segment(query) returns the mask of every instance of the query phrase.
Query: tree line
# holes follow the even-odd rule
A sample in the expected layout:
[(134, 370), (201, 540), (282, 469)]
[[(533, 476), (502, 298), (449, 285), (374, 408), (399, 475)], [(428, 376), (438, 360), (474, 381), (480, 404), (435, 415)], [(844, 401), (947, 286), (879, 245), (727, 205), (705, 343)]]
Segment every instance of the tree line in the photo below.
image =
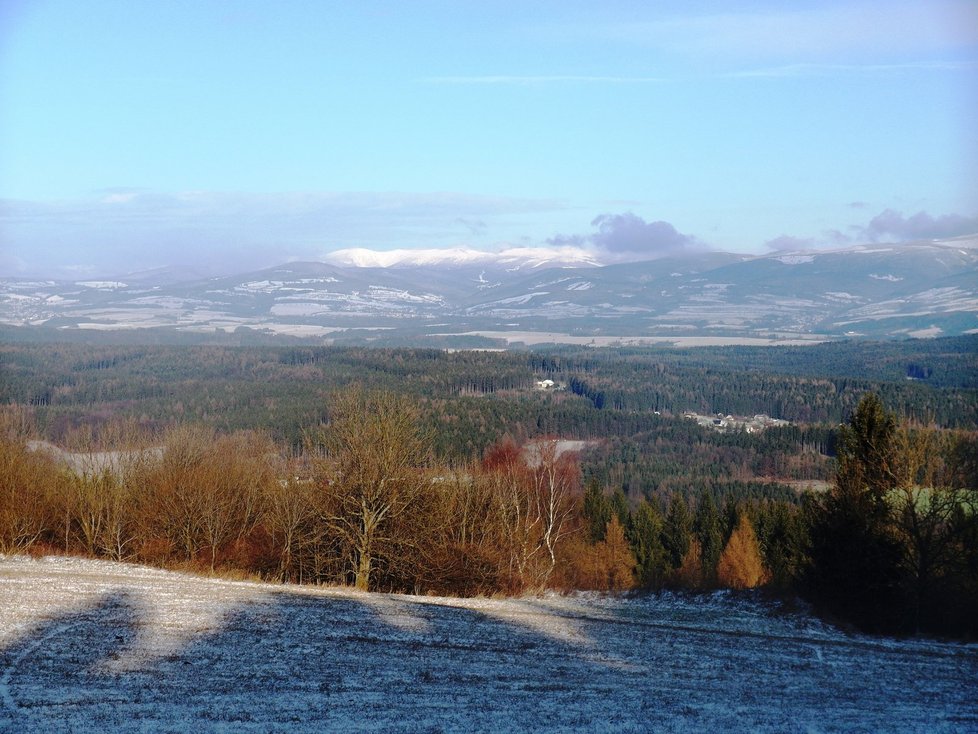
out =
[(221, 434), (201, 425), (180, 425), (157, 437), (143, 435), (132, 422), (87, 441), (77, 439), (69, 454), (35, 442), (26, 410), (5, 410), (0, 447), (0, 552), (66, 552), (200, 570), (241, 571), (284, 581), (349, 584), (358, 588), (462, 594), (515, 592), (556, 585), (567, 562), (565, 542), (579, 523), (579, 469), (572, 457), (559, 455), (555, 442), (541, 442), (530, 455), (508, 442), (477, 462), (453, 466), (435, 461), (430, 438), (414, 402), (404, 396), (351, 389), (330, 402), (328, 421), (310, 430), (304, 452), (288, 456), (265, 435), (250, 430)]
[[(476, 462), (506, 433), (521, 444), (550, 434), (592, 442), (580, 457), (584, 484), (593, 479), (608, 488), (621, 487), (632, 505), (645, 498), (667, 508), (670, 494), (681, 493), (693, 504), (704, 491), (749, 502), (771, 499), (792, 502), (805, 482), (823, 485), (832, 479), (837, 429), (867, 390), (877, 392), (894, 411), (948, 428), (974, 430), (978, 425), (978, 396), (965, 377), (974, 337), (942, 340), (849, 345), (859, 370), (877, 356), (881, 365), (873, 375), (896, 375), (896, 381), (876, 382), (847, 373), (842, 345), (805, 348), (677, 350), (671, 348), (602, 350), (570, 348), (524, 353), (448, 352), (432, 349), (387, 349), (296, 347), (24, 345), (0, 345), (0, 402), (31, 406), (42, 437), (62, 445), (88, 429), (96, 436), (120, 417), (129, 418), (147, 432), (160, 433), (181, 425), (199, 424), (225, 436), (260, 426), (285, 453), (302, 452), (308, 427), (328, 419), (330, 396), (354, 381), (371, 390), (410, 395), (430, 436), (435, 462), (451, 465)], [(686, 408), (703, 412), (766, 413), (802, 422), (756, 434), (723, 435), (680, 418)], [(914, 374), (944, 375), (939, 385), (900, 376), (910, 365)], [(566, 390), (534, 390), (536, 379), (552, 378)], [(816, 376), (820, 367), (830, 371), (831, 379)], [(804, 366), (806, 353), (814, 365)]]
[(675, 489), (664, 494), (637, 497), (593, 477), (583, 484), (578, 459), (550, 437), (522, 443), (504, 436), (475, 460), (445, 462), (436, 455), (432, 432), (416, 402), (406, 395), (352, 388), (331, 398), (323, 421), (308, 429), (302, 451), (294, 451), (253, 430), (221, 433), (202, 425), (179, 425), (153, 437), (132, 422), (78, 436), (68, 455), (36, 443), (29, 409), (5, 409), (0, 436), (0, 552), (67, 552), (181, 568), (247, 573), (287, 582), (349, 584), (362, 589), (459, 594), (517, 593), (545, 588), (614, 590), (674, 588), (693, 589), (766, 587), (803, 595), (828, 614), (870, 630), (906, 633), (924, 631), (970, 635), (978, 633), (978, 439), (974, 433), (952, 433), (897, 420), (874, 394), (866, 396), (839, 433), (837, 470), (831, 490), (794, 499)]
[[(200, 425), (177, 426), (160, 437), (161, 448), (130, 422), (96, 437), (77, 437), (69, 454), (27, 442), (32, 433), (26, 411), (6, 410), (0, 453), (0, 552), (57, 551), (201, 570), (239, 570), (282, 581), (351, 584), (358, 588), (461, 594), (516, 593), (550, 587), (616, 590), (669, 584), (695, 586), (681, 564), (688, 564), (688, 522), (673, 509), (687, 506), (679, 497), (664, 518), (656, 505), (643, 501), (632, 514), (620, 492), (609, 499), (595, 483), (582, 492), (577, 456), (561, 452), (559, 440), (542, 438), (522, 447), (506, 436), (477, 461), (451, 465), (435, 460), (430, 433), (413, 402), (404, 396), (351, 389), (330, 402), (328, 422), (311, 430), (303, 454), (285, 457), (267, 436), (248, 430), (222, 435)], [(754, 562), (759, 564), (759, 547), (753, 539)]]
[[(42, 429), (54, 441), (81, 422), (98, 421), (103, 415), (126, 415), (161, 428), (175, 422), (201, 422), (225, 432), (261, 425), (277, 439), (299, 444), (305, 426), (323, 417), (321, 408), (332, 391), (357, 380), (371, 389), (414, 394), (433, 421), (446, 401), (471, 425), (495, 421), (505, 432), (532, 432), (559, 410), (560, 429), (602, 437), (645, 431), (655, 425), (655, 414), (678, 415), (685, 411), (747, 415), (761, 413), (803, 424), (836, 426), (852, 413), (864, 392), (877, 392), (893, 410), (950, 428), (978, 428), (978, 393), (972, 377), (978, 369), (973, 348), (978, 336), (910, 342), (757, 349), (734, 347), (692, 351), (667, 348), (607, 350), (564, 349), (546, 353), (447, 352), (433, 349), (377, 349), (324, 347), (264, 348), (0, 344), (0, 401), (35, 406)], [(481, 454), (499, 435), (495, 427), (475, 435), (458, 433), (440, 450), (444, 454), (468, 450), (470, 458)], [(550, 377), (568, 389), (546, 395), (533, 395), (534, 382)], [(852, 354), (848, 369), (843, 354)]]

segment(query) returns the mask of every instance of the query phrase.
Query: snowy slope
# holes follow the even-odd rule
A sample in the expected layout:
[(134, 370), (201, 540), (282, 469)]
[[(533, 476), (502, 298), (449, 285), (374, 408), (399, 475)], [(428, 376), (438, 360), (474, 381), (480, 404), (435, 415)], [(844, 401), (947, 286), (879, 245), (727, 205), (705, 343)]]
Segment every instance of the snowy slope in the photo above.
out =
[(122, 564), (63, 558), (0, 557), (0, 731), (324, 731), (662, 731), (957, 732), (978, 730), (978, 647), (920, 640), (892, 641), (842, 634), (799, 613), (723, 594), (692, 600), (669, 595), (629, 599), (551, 596), (510, 600), (423, 598), (204, 579)]

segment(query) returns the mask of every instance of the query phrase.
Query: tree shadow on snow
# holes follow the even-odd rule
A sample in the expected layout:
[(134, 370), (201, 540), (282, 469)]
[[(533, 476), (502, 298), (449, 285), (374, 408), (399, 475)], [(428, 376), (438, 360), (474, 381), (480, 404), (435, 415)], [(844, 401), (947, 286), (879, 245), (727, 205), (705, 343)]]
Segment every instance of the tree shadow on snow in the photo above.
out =
[[(626, 731), (710, 729), (886, 728), (893, 725), (978, 726), (978, 711), (966, 692), (978, 666), (974, 650), (956, 660), (957, 671), (944, 660), (892, 655), (880, 662), (855, 667), (844, 649), (817, 648), (818, 640), (764, 640), (629, 623), (610, 609), (589, 617), (533, 599), (471, 603), (335, 591), (249, 587), (215, 609), (186, 607), (209, 597), (191, 594), (167, 608), (135, 592), (110, 594), (85, 607), (43, 622), (0, 652), (0, 731), (40, 729), (188, 729), (347, 731), (595, 730)], [(865, 686), (888, 680), (878, 693), (887, 701), (869, 707)], [(931, 689), (893, 694), (909, 680), (924, 681)], [(852, 690), (863, 691), (855, 698), (842, 698)]]
[(124, 692), (110, 681), (106, 681), (100, 668), (134, 640), (139, 626), (139, 611), (129, 592), (113, 592), (91, 602), (42, 621), (25, 631), (13, 642), (0, 650), (0, 731), (27, 731), (35, 728), (27, 725), (39, 713), (45, 717), (56, 711), (83, 710), (94, 705), (104, 706), (123, 701)]

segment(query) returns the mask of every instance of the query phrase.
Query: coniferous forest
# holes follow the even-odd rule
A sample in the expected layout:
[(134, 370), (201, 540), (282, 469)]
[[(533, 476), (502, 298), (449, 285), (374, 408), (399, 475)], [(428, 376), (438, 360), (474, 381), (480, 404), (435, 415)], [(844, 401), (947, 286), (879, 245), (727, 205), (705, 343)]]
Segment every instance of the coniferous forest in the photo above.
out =
[(978, 627), (978, 337), (881, 343), (851, 342), (798, 348), (594, 349), (556, 347), (531, 353), (348, 348), (25, 344), (0, 346), (0, 552), (65, 552), (295, 582), (351, 584), (364, 589), (471, 595), (557, 589), (763, 588), (804, 597), (830, 618), (876, 632), (976, 635)]

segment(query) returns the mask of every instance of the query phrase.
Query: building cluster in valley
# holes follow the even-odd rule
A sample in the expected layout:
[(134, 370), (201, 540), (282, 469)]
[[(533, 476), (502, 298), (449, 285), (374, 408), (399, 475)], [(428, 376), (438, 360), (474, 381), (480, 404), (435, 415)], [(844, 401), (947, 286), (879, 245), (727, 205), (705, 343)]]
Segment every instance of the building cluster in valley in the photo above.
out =
[(685, 411), (682, 416), (688, 419), (696, 420), (698, 424), (722, 432), (731, 432), (744, 431), (748, 433), (757, 433), (767, 428), (790, 425), (789, 421), (781, 419), (772, 418), (765, 414), (758, 414), (751, 417), (725, 415), (718, 413), (714, 415), (702, 415), (689, 411)]

